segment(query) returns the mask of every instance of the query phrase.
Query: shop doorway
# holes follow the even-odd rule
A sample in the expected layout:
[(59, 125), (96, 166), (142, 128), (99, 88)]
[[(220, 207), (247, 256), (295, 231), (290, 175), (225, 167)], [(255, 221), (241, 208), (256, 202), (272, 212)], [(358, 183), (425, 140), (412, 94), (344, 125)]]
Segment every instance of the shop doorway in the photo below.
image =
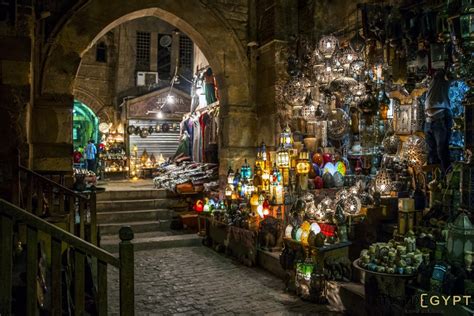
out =
[(88, 141), (92, 139), (96, 144), (99, 137), (99, 129), (98, 131), (99, 120), (95, 113), (85, 104), (77, 100), (74, 100), (73, 115), (73, 138), (73, 145), (74, 151), (82, 151), (87, 144)]

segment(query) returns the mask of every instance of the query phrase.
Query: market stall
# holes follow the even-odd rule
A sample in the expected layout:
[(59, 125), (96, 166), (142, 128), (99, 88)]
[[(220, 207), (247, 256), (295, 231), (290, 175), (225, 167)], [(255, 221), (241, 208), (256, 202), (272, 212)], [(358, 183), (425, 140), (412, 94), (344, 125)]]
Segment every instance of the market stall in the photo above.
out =
[[(472, 257), (474, 237), (473, 204), (472, 125), (472, 2), (463, 0), (460, 16), (450, 7), (433, 7), (430, 15), (414, 11), (410, 8), (375, 4), (358, 6), (358, 15), (362, 16), (362, 27), (357, 23), (355, 34), (342, 36), (324, 35), (316, 42), (298, 38), (288, 60), (288, 80), (277, 87), (283, 120), (278, 143), (268, 147), (263, 143), (258, 147), (254, 165), (246, 162), (237, 169), (229, 168), (227, 182), (218, 195), (208, 195), (197, 201), (195, 210), (200, 214), (208, 244), (231, 251), (240, 245), (238, 255), (246, 260), (254, 255), (255, 249), (280, 253), (280, 262), (287, 275), (287, 286), (304, 298), (324, 302), (327, 280), (358, 281), (357, 276), (365, 280), (366, 300), (376, 312), (391, 313), (405, 308), (403, 303), (422, 291), (451, 295), (473, 295)], [(256, 235), (248, 247), (242, 247), (241, 241), (229, 237), (236, 228)], [(382, 295), (393, 300), (388, 307), (378, 301)], [(461, 308), (472, 311), (472, 304)]]

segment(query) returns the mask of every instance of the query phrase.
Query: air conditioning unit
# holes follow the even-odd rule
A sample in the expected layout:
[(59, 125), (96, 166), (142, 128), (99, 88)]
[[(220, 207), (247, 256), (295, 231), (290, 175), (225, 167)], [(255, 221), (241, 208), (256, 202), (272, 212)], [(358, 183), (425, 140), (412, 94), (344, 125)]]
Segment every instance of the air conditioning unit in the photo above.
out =
[(137, 76), (136, 83), (137, 86), (148, 86), (153, 85), (158, 83), (158, 73), (156, 72), (137, 72)]

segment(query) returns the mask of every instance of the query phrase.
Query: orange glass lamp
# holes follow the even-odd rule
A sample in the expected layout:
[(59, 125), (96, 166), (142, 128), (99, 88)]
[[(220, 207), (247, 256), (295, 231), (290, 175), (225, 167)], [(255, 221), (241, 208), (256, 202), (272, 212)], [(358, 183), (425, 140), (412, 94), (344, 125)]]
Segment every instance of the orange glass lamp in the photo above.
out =
[(258, 210), (259, 202), (259, 195), (255, 192), (253, 192), (250, 199), (250, 203), (251, 211), (256, 214), (257, 214)]
[(298, 162), (296, 166), (296, 172), (298, 176), (299, 185), (302, 190), (307, 190), (308, 188), (308, 174), (310, 170), (311, 166), (309, 162), (309, 154), (305, 147), (300, 153), (299, 155)]
[(282, 173), (283, 185), (286, 185), (285, 186), (289, 184), (289, 176), (290, 158), (288, 150), (284, 148), (285, 147), (281, 144), (279, 149), (277, 153), (277, 164)]

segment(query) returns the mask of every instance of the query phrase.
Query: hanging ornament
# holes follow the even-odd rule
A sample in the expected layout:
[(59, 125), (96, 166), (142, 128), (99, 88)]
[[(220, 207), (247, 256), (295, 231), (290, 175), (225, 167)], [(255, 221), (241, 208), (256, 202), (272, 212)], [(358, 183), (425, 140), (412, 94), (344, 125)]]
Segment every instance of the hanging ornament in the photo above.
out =
[(426, 163), (427, 159), (427, 145), (425, 140), (420, 137), (415, 135), (411, 135), (403, 144), (401, 153), (403, 158), (407, 161), (409, 166), (414, 167), (421, 167)]
[(347, 113), (343, 109), (337, 108), (330, 111), (328, 115), (327, 137), (333, 140), (341, 140), (345, 136), (349, 129), (349, 123), (350, 119)]
[(350, 44), (349, 44), (353, 51), (359, 54), (361, 54), (363, 51), (365, 47), (365, 41), (358, 31), (357, 31), (355, 35), (350, 39)]
[(350, 73), (355, 76), (359, 77), (363, 75), (365, 70), (365, 64), (364, 60), (360, 59), (357, 59), (350, 64), (349, 69)]
[(307, 90), (311, 83), (309, 81), (306, 77), (296, 77), (289, 80), (286, 84), (284, 89), (283, 94), (285, 101), (291, 105), (297, 105), (303, 103), (307, 92)]
[(382, 142), (382, 145), (384, 149), (385, 153), (392, 155), (397, 153), (400, 143), (400, 137), (397, 135), (391, 135), (385, 137)]
[(312, 98), (311, 92), (307, 94), (305, 100), (304, 105), (301, 110), (301, 114), (304, 119), (309, 122), (314, 121), (315, 121), (315, 110), (316, 112), (315, 102)]
[(338, 39), (334, 36), (330, 35), (328, 36), (323, 36), (319, 42), (319, 52), (327, 59), (331, 58), (334, 53), (336, 49), (338, 44)]

